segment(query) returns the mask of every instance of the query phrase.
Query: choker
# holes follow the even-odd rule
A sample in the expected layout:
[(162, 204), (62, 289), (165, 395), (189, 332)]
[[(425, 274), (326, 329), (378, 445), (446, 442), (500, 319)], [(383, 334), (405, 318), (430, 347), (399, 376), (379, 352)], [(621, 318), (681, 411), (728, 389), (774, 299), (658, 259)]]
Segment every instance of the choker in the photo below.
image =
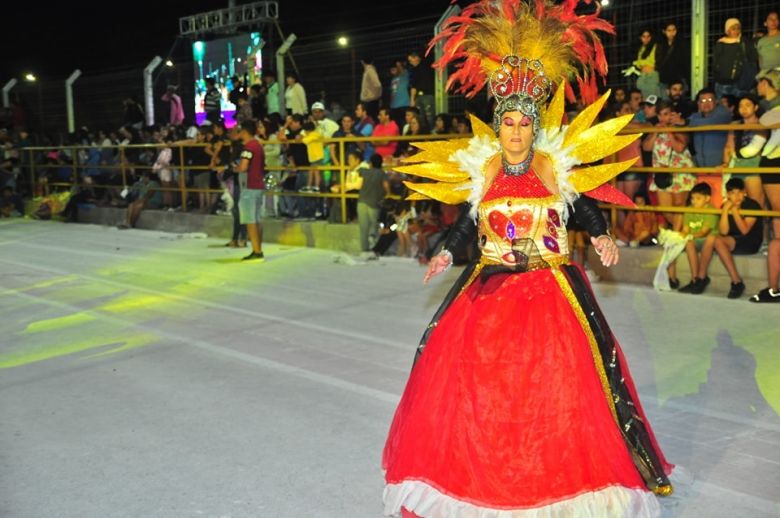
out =
[(502, 154), (502, 164), (505, 174), (511, 176), (519, 176), (523, 175), (528, 172), (529, 169), (534, 156), (533, 148), (529, 152), (529, 153), (527, 158), (521, 162), (516, 164), (510, 164)]

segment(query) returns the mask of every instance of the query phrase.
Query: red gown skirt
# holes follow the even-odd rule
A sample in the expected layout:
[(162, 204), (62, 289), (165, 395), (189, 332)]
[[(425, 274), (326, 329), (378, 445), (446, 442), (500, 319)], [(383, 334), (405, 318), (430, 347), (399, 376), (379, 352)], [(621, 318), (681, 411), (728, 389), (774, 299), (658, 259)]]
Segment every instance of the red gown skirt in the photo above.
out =
[[(478, 279), (456, 298), (442, 316), (412, 372), (392, 423), (382, 459), (386, 474), (385, 515), (398, 516), (403, 510), (427, 518), (468, 518), (657, 516), (660, 512), (659, 502), (643, 481), (605, 395), (604, 377), (597, 367), (598, 357), (580, 307), (561, 270), (546, 269), (520, 274), (497, 274), (484, 280)], [(636, 417), (642, 421), (668, 475), (672, 467), (663, 458), (637, 398), (622, 352), (615, 342), (616, 360), (622, 369), (622, 377), (636, 405)]]

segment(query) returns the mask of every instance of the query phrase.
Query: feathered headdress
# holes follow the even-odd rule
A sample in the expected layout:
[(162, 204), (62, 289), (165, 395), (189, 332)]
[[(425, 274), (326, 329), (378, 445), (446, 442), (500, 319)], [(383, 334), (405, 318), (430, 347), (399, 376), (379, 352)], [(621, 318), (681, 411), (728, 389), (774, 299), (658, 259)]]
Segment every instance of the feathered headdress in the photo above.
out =
[[(574, 12), (579, 0), (566, 0), (557, 6), (546, 0), (532, 0), (532, 4), (521, 0), (483, 0), (467, 7), (458, 15), (451, 17), (445, 22), (443, 31), (431, 41), (431, 46), (444, 40), (443, 55), (433, 66), (441, 69), (458, 60), (457, 71), (450, 75), (447, 87), (460, 83), (459, 92), (471, 98), (489, 82), (492, 92), (496, 95), (500, 75), (505, 79), (506, 58), (523, 59), (528, 63), (539, 62), (543, 68), (543, 76), (556, 85), (577, 82), (582, 99), (588, 104), (596, 100), (598, 93), (596, 79), (607, 75), (607, 63), (602, 44), (595, 30), (614, 34), (614, 26), (598, 17), (599, 9), (593, 14), (579, 15)], [(511, 85), (511, 90), (505, 89), (500, 95), (531, 94), (523, 87), (534, 83), (538, 69), (528, 67), (514, 72), (517, 79)], [(566, 92), (568, 100), (574, 101), (574, 91), (567, 85)], [(536, 102), (543, 102), (548, 97), (539, 95), (535, 97)]]

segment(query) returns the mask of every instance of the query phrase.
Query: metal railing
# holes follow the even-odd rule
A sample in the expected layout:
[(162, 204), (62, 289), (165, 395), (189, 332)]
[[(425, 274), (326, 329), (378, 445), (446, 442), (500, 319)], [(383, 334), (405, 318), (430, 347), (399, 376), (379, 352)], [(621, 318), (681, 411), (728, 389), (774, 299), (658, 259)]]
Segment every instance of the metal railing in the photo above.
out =
[[(185, 148), (205, 148), (208, 144), (180, 143), (100, 146), (39, 146), (23, 148), (23, 152), (28, 154), (29, 160), (21, 163), (29, 169), (29, 181), (35, 195), (50, 187), (71, 187), (74, 182), (48, 182), (37, 189), (36, 174), (38, 170), (67, 167), (72, 169), (77, 184), (85, 169), (120, 170), (122, 186), (127, 187), (129, 170), (152, 170), (152, 165), (129, 163), (127, 159), (127, 150), (160, 149), (167, 147), (178, 152), (178, 163), (168, 168), (178, 170), (178, 187), (155, 187), (156, 191), (178, 192), (181, 197), (183, 211), (187, 210), (187, 196), (191, 193), (220, 193), (223, 189), (199, 188), (187, 185), (187, 174), (200, 171), (213, 171), (210, 166), (185, 165)], [(423, 135), (387, 137), (348, 137), (323, 139), (325, 145), (336, 144), (338, 157), (346, 157), (347, 146), (353, 143), (401, 142), (443, 140), (454, 138), (467, 138), (472, 135), (451, 134), (447, 135)], [(721, 174), (725, 173), (780, 174), (780, 167), (742, 168), (685, 167), (681, 168), (643, 167), (633, 167), (626, 171), (643, 174), (660, 173)], [(331, 199), (340, 199), (340, 222), (347, 223), (347, 200), (359, 198), (357, 194), (347, 193), (343, 187), (338, 193), (293, 191), (276, 188), (267, 190), (267, 195), (291, 197)], [(732, 125), (720, 125), (689, 127), (644, 127), (632, 130), (625, 130), (620, 134), (645, 133), (684, 132), (752, 130), (764, 130), (773, 129), (757, 124), (750, 125), (744, 124), (736, 128)], [(632, 207), (610, 204), (600, 204), (601, 209), (609, 210), (613, 229), (618, 221), (617, 212), (623, 210), (671, 213), (697, 213), (720, 214), (720, 209), (700, 209), (678, 206), (652, 206)], [(267, 166), (266, 171), (298, 172), (325, 171), (337, 171), (339, 185), (345, 186), (349, 170), (345, 162), (317, 166)], [(96, 149), (117, 149), (117, 164), (79, 164), (79, 150)], [(38, 164), (35, 154), (50, 151), (62, 152), (70, 150), (71, 158), (70, 163), (54, 164)], [(743, 215), (761, 217), (780, 217), (780, 210), (743, 210)], [(92, 184), (94, 188), (114, 189), (120, 187), (115, 184)], [(286, 142), (261, 140), (262, 144), (284, 145)], [(392, 163), (382, 166), (385, 171), (392, 171), (397, 164)], [(612, 184), (617, 185), (614, 178)]]

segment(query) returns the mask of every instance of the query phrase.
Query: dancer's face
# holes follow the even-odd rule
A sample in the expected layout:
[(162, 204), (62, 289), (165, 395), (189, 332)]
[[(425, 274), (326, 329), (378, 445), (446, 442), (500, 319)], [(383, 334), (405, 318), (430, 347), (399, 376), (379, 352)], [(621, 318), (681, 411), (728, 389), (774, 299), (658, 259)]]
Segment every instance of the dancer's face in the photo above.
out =
[(501, 125), (499, 131), (499, 139), (503, 150), (508, 158), (523, 156), (529, 151), (533, 142), (533, 122), (532, 118), (518, 111), (503, 113), (501, 120)]

